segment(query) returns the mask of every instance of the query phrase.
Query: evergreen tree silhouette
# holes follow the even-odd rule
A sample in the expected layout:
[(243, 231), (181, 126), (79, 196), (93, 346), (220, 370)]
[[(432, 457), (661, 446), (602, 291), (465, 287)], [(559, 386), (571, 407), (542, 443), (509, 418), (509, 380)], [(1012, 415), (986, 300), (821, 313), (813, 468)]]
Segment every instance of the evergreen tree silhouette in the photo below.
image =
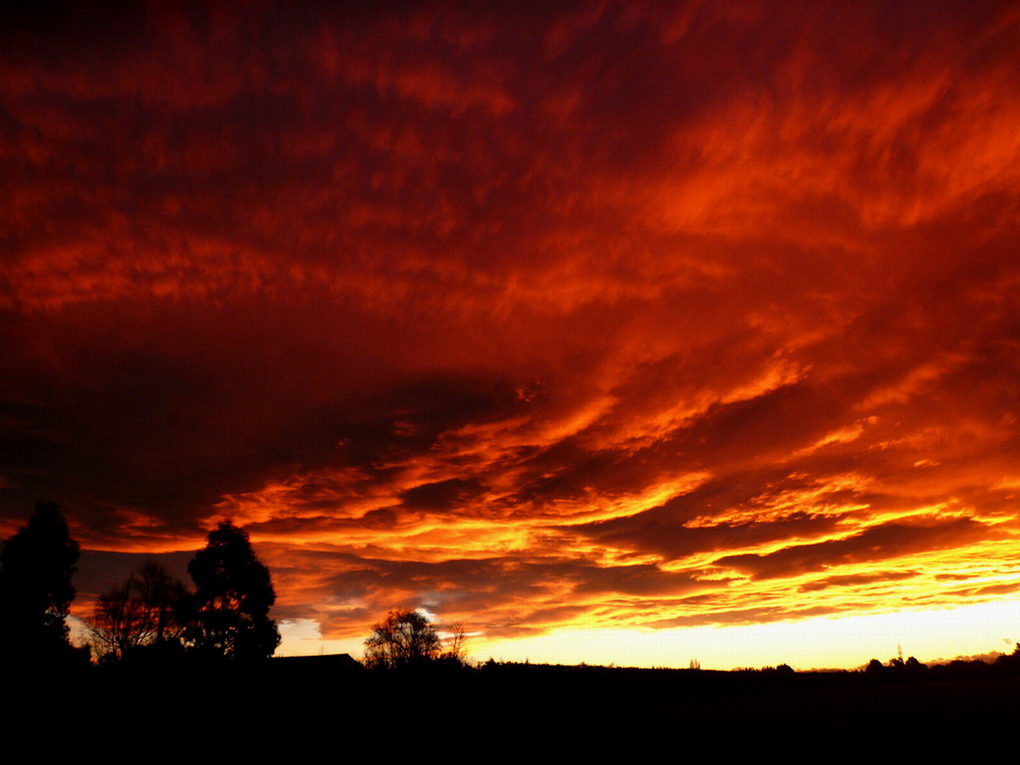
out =
[(66, 618), (76, 593), (72, 582), (80, 552), (80, 545), (71, 538), (66, 521), (53, 502), (40, 501), (26, 526), (4, 542), (0, 564), (0, 656), (5, 662), (69, 660), (78, 652), (70, 646)]
[(275, 592), (268, 569), (257, 560), (246, 533), (226, 520), (209, 533), (207, 547), (197, 552), (188, 569), (196, 588), (190, 604), (190, 615), (184, 633), (185, 640), (199, 653), (207, 656), (241, 660), (262, 659), (271, 656), (280, 642), (279, 632), (274, 621), (267, 616), (275, 600)]

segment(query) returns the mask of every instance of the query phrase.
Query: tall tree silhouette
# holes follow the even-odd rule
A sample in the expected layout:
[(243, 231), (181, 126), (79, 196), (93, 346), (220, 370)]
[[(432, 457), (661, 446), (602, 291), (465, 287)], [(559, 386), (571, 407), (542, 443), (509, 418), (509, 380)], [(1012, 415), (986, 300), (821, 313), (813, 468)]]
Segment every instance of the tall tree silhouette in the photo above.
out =
[(63, 658), (72, 656), (66, 619), (76, 592), (72, 582), (80, 552), (80, 545), (71, 538), (66, 521), (55, 503), (40, 501), (26, 526), (4, 542), (0, 564), (0, 658), (9, 661)]
[(187, 568), (197, 588), (191, 600), (190, 616), (184, 634), (186, 640), (198, 653), (235, 659), (257, 659), (271, 657), (280, 641), (279, 632), (274, 621), (267, 616), (275, 600), (275, 592), (268, 569), (257, 560), (246, 533), (227, 520), (209, 533), (207, 547), (197, 553)]

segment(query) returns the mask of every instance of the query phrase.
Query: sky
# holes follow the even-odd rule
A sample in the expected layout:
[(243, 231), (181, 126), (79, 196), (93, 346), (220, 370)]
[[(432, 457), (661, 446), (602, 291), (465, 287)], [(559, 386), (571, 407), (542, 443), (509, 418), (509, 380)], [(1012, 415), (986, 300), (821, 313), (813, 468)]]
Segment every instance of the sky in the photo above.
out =
[(150, 556), (185, 578), (187, 561), (221, 519), (241, 524), (274, 577), (284, 653), (359, 652), (373, 625), (394, 608), (424, 608), (443, 629), (462, 623), (475, 657), (650, 666), (856, 666), (903, 651), (924, 660), (1010, 649), (1020, 635), (1020, 7), (1014, 2), (737, 2), (377, 3), (64, 3), (0, 18), (0, 535), (14, 534), (40, 497), (58, 501), (82, 547), (73, 616), (86, 618), (96, 597)]

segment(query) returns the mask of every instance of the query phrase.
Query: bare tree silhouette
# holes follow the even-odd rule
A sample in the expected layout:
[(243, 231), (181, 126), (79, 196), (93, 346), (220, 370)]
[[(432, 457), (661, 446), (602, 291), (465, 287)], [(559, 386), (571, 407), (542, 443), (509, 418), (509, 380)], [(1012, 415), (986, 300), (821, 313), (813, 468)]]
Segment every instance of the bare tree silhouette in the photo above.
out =
[(95, 606), (92, 617), (86, 622), (95, 653), (102, 657), (124, 658), (142, 648), (179, 645), (183, 634), (181, 612), (187, 593), (185, 586), (158, 563), (148, 560), (117, 587), (101, 595)]

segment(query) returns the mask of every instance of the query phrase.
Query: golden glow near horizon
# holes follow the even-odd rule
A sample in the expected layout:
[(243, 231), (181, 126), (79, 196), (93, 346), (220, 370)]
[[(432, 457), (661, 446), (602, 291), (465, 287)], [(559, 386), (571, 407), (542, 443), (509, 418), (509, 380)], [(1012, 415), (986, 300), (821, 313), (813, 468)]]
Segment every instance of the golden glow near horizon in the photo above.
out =
[(0, 528), (9, 536), (41, 495), (59, 501), (84, 549), (75, 614), (145, 555), (158, 555), (183, 577), (188, 556), (221, 517), (243, 524), (275, 577), (285, 653), (358, 648), (372, 625), (392, 607), (426, 607), (443, 624), (464, 623), (476, 658), (679, 666), (856, 666), (902, 649), (924, 660), (1010, 649), (1018, 627), (1020, 454), (1020, 213), (1020, 12), (1005, 5), (818, 2), (796, 9), (738, 2), (606, 3), (515, 11), (429, 3), (359, 12), (192, 7), (112, 13), (72, 4), (60, 13), (21, 19), (0, 33), (0, 175), (0, 340)]

